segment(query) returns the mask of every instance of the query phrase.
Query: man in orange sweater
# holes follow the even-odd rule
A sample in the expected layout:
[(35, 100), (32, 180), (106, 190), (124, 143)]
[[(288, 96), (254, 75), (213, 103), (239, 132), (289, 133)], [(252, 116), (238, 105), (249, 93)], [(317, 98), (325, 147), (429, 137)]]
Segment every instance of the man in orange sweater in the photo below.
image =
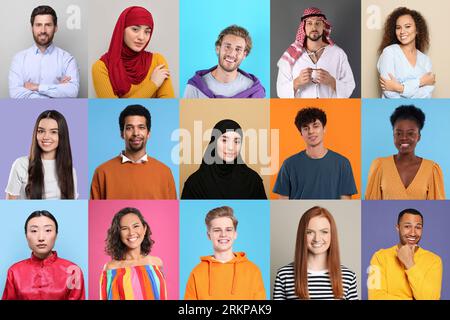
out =
[(104, 163), (97, 167), (93, 176), (91, 187), (91, 199), (176, 199), (176, 191), (173, 177), (170, 168), (161, 162), (147, 155), (146, 150), (147, 141), (150, 137), (151, 119), (150, 113), (146, 108), (141, 105), (129, 105), (120, 113), (119, 120), (121, 135), (125, 142), (125, 150), (118, 156)]
[(234, 215), (232, 208), (224, 206), (213, 209), (209, 211), (205, 219), (207, 230), (207, 234), (212, 243), (214, 252), (213, 256), (205, 256), (200, 258), (201, 262), (195, 267), (191, 273), (187, 283), (184, 299), (189, 300), (266, 300), (264, 285), (261, 273), (259, 269), (255, 264), (248, 260), (244, 252), (233, 252), (232, 246), (237, 237), (237, 227), (238, 221)]
[(424, 249), (418, 245), (422, 236), (423, 222), (423, 216), (418, 210), (410, 208), (403, 210), (399, 213), (397, 224), (397, 229), (399, 233), (399, 244), (387, 249), (382, 249), (376, 252), (371, 259), (367, 284), (368, 288), (368, 296), (369, 300), (439, 300), (441, 291), (443, 266), (441, 258), (430, 251)]

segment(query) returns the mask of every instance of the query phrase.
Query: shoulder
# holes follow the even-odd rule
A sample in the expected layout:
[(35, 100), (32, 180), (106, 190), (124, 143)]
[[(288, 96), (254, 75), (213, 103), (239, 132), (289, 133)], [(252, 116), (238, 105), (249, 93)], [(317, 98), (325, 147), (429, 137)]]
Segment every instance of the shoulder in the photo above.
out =
[(333, 151), (334, 150), (329, 149), (327, 154), (329, 159), (331, 159), (335, 161), (338, 161), (345, 164), (350, 163), (350, 162), (347, 157), (344, 156), (338, 153)]
[(150, 256), (149, 254), (146, 258), (146, 263), (150, 265), (157, 265), (155, 266), (161, 267), (163, 266), (163, 262), (161, 258), (154, 256)]
[(278, 269), (277, 274), (278, 277), (284, 277), (289, 276), (294, 274), (294, 264), (292, 263), (290, 263)]
[(116, 269), (121, 267), (121, 262), (117, 260), (112, 260), (108, 262), (107, 262), (104, 267), (105, 270), (109, 270)]
[(387, 156), (389, 157), (380, 157), (373, 160), (371, 164), (371, 168), (374, 169), (380, 169), (383, 165), (384, 164), (388, 163), (390, 160), (391, 156)]
[(418, 55), (419, 59), (428, 61), (432, 61), (431, 60), (428, 55), (427, 55), (419, 50), (417, 50)]
[(373, 254), (372, 259), (375, 258), (381, 261), (382, 261), (391, 257), (395, 257), (396, 255), (396, 246), (395, 246), (388, 248), (384, 248), (380, 249)]
[(156, 53), (153, 53), (152, 58), (156, 62), (158, 63), (156, 64), (166, 63), (167, 61), (166, 59), (162, 54), (158, 53), (154, 52)]
[(58, 257), (57, 260), (59, 265), (61, 265), (65, 267), (70, 267), (74, 269), (81, 269), (78, 265), (71, 261), (63, 258)]
[(29, 162), (28, 156), (24, 156), (17, 158), (13, 163), (13, 167), (17, 169), (21, 169), (28, 170)]
[(352, 278), (356, 277), (356, 273), (350, 269), (343, 265), (341, 265), (341, 272), (343, 277), (348, 277)]
[(8, 273), (12, 272), (13, 273), (23, 269), (24, 268), (28, 269), (28, 265), (30, 261), (30, 259), (26, 259), (16, 262), (9, 267), (8, 272)]
[(434, 263), (438, 263), (442, 264), (442, 260), (440, 256), (439, 256), (433, 252), (422, 248), (420, 248), (422, 252), (422, 255), (426, 257), (426, 259), (434, 264)]
[(343, 56), (347, 56), (345, 52), (341, 47), (336, 44), (335, 44), (331, 46), (329, 46), (329, 50), (334, 54), (342, 55)]
[(170, 169), (167, 165), (160, 161), (152, 157), (148, 156), (148, 164), (158, 169), (159, 170), (170, 171)]
[(22, 59), (28, 55), (29, 54), (33, 53), (34, 49), (34, 47), (30, 47), (30, 48), (25, 49), (18, 52), (13, 56), (13, 61), (17, 61)]
[(96, 168), (96, 173), (104, 173), (113, 168), (119, 165), (120, 165), (121, 161), (120, 160), (120, 156), (117, 156), (103, 163)]
[(426, 166), (430, 167), (434, 170), (441, 170), (439, 164), (435, 162), (432, 160), (427, 159), (423, 158), (423, 160), (422, 160)]
[(298, 161), (302, 161), (302, 160), (306, 159), (305, 152), (304, 150), (300, 152), (292, 155), (285, 159), (283, 165), (285, 164), (290, 166), (298, 162)]
[(399, 48), (398, 44), (393, 44), (386, 47), (382, 50), (381, 56), (390, 56), (394, 55), (398, 52)]
[(67, 51), (59, 47), (57, 47), (56, 45), (54, 49), (57, 54), (62, 56), (63, 58), (68, 59), (74, 59), (73, 55)]
[(103, 61), (99, 59), (92, 65), (92, 70), (93, 72), (102, 71), (107, 71), (107, 69), (106, 65)]

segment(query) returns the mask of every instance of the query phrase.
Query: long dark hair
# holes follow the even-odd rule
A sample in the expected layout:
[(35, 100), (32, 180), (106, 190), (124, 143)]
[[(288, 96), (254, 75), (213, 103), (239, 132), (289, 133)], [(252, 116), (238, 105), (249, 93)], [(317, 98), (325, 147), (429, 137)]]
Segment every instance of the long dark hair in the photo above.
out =
[(149, 254), (153, 245), (155, 241), (151, 237), (152, 233), (150, 227), (139, 210), (137, 208), (127, 207), (117, 212), (113, 218), (111, 225), (107, 232), (107, 236), (106, 243), (105, 252), (115, 260), (124, 260), (126, 252), (128, 251), (128, 247), (122, 242), (120, 234), (120, 221), (122, 217), (128, 214), (133, 214), (137, 216), (146, 230), (143, 240), (141, 244), (141, 254), (145, 256)]
[(428, 51), (429, 45), (429, 34), (427, 24), (425, 19), (418, 11), (409, 9), (405, 7), (399, 7), (394, 10), (388, 17), (385, 23), (384, 28), (384, 32), (382, 41), (380, 46), (378, 50), (381, 55), (382, 50), (386, 47), (393, 44), (398, 44), (400, 43), (396, 35), (396, 22), (399, 17), (405, 15), (410, 15), (413, 19), (415, 23), (416, 27), (417, 34), (415, 40), (415, 46), (419, 51), (424, 52)]
[(68, 127), (64, 116), (56, 110), (46, 110), (39, 115), (36, 121), (33, 132), (29, 157), (28, 180), (25, 190), (27, 198), (32, 199), (42, 199), (44, 191), (44, 177), (43, 166), (41, 157), (42, 151), (37, 141), (37, 133), (40, 121), (43, 119), (52, 119), (56, 121), (58, 125), (58, 134), (59, 140), (55, 158), (56, 164), (56, 172), (58, 181), (58, 185), (61, 193), (61, 199), (75, 199), (73, 170), (73, 166)]

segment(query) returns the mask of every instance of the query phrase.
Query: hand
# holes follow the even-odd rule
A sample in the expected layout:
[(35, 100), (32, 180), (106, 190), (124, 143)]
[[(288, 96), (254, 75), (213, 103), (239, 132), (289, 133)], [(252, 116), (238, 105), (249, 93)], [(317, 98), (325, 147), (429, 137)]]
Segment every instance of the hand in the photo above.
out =
[(414, 255), (417, 245), (404, 245), (399, 248), (397, 248), (397, 257), (403, 265), (404, 265), (405, 269), (410, 269), (415, 264), (414, 259)]
[(329, 72), (323, 69), (317, 69), (316, 72), (315, 82), (326, 85), (330, 86), (334, 90), (336, 90), (336, 79), (332, 76), (329, 73)]
[(164, 68), (166, 66), (163, 64), (159, 65), (154, 69), (154, 70), (151, 76), (151, 81), (153, 81), (158, 88), (161, 86), (165, 79), (166, 79), (170, 76), (170, 72), (168, 69)]
[(420, 78), (420, 87), (428, 85), (434, 85), (435, 83), (435, 74), (431, 72), (429, 72), (425, 74)]
[(59, 83), (62, 84), (69, 83), (71, 79), (71, 77), (69, 76), (64, 76), (59, 79)]
[(393, 91), (399, 93), (403, 93), (404, 87), (401, 83), (400, 84), (390, 72), (389, 75), (388, 73), (390, 79), (386, 79), (380, 76), (379, 80), (381, 89), (384, 91)]
[(310, 83), (312, 80), (311, 76), (312, 74), (312, 68), (308, 68), (301, 70), (301, 71), (298, 77), (294, 79), (294, 89), (295, 91), (299, 89), (300, 87), (301, 86)]
[(36, 84), (31, 82), (25, 82), (24, 85), (25, 88), (32, 91), (38, 91), (39, 85), (40, 84)]

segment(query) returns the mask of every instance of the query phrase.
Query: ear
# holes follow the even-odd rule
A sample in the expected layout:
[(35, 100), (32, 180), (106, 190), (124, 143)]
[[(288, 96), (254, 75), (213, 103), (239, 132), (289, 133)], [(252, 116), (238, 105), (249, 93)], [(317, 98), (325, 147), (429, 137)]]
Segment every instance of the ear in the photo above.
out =
[(216, 46), (215, 50), (217, 55), (218, 56), (219, 56), (220, 48), (219, 46)]
[(124, 139), (124, 135), (122, 130), (120, 133), (120, 137), (123, 139)]
[(207, 236), (210, 241), (211, 239), (210, 234), (208, 230), (207, 232)]
[(149, 131), (147, 135), (147, 139), (149, 139), (151, 135), (151, 131)]
[(418, 143), (420, 141), (421, 137), (421, 133), (419, 131), (418, 139)]
[(55, 34), (58, 30), (58, 26), (56, 24), (55, 29)]
[(401, 231), (399, 229), (399, 224), (397, 224), (396, 227), (397, 232)]
[(234, 240), (236, 240), (238, 236), (238, 232), (236, 231), (235, 233)]

